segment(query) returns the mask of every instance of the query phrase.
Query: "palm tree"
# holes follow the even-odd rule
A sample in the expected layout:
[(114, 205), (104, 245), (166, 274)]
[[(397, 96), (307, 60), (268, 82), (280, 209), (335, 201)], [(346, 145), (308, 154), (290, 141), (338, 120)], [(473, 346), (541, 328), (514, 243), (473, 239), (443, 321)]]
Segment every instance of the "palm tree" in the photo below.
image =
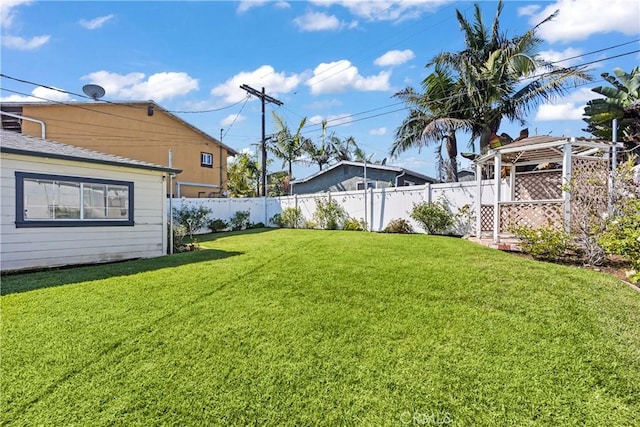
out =
[(239, 153), (228, 166), (228, 189), (230, 197), (253, 197), (259, 194), (260, 178), (260, 170), (258, 162), (256, 158), (246, 153)]
[(305, 139), (302, 145), (302, 151), (307, 157), (307, 162), (318, 165), (320, 171), (322, 171), (323, 167), (331, 162), (333, 154), (333, 148), (330, 142), (326, 141), (325, 137), (326, 135), (326, 120), (322, 122), (322, 130), (321, 139), (318, 144), (314, 144), (312, 140), (308, 139)]
[[(391, 155), (395, 157), (407, 150), (415, 147), (420, 149), (433, 142), (437, 143), (435, 152), (437, 163), (446, 173), (448, 181), (458, 181), (457, 164), (457, 144), (456, 131), (461, 129), (470, 130), (472, 126), (470, 121), (466, 117), (466, 112), (459, 82), (454, 81), (448, 71), (436, 65), (436, 70), (423, 81), (423, 93), (416, 93), (413, 88), (407, 88), (393, 96), (402, 99), (409, 108), (409, 115), (396, 130), (395, 139), (390, 151)], [(442, 155), (442, 148), (446, 148), (447, 160)]]
[(331, 146), (333, 159), (338, 162), (343, 161), (352, 161), (355, 151), (358, 147), (355, 139), (351, 136), (344, 139), (341, 139), (334, 134), (332, 134), (329, 140)]
[(475, 4), (475, 22), (471, 23), (457, 10), (457, 18), (465, 39), (465, 49), (459, 52), (444, 52), (437, 55), (427, 66), (436, 68), (423, 82), (424, 93), (401, 93), (397, 96), (406, 101), (410, 114), (397, 131), (392, 153), (397, 153), (414, 146), (421, 147), (429, 142), (436, 141), (446, 146), (449, 159), (448, 172), (449, 179), (455, 180), (457, 151), (455, 131), (463, 129), (471, 132), (470, 145), (475, 152), (474, 142), (479, 139), (481, 153), (487, 149), (490, 141), (496, 139), (502, 118), (523, 123), (528, 113), (542, 102), (550, 100), (556, 96), (565, 94), (570, 83), (577, 84), (591, 79), (582, 69), (574, 67), (566, 68), (558, 67), (536, 56), (535, 51), (542, 41), (535, 35), (539, 26), (552, 19), (555, 13), (524, 34), (510, 39), (500, 31), (499, 20), (503, 7), (501, 0), (491, 27), (487, 28), (483, 21), (479, 4)]
[(634, 135), (638, 126), (638, 105), (640, 101), (640, 67), (634, 67), (630, 74), (619, 68), (614, 69), (615, 76), (603, 72), (602, 77), (614, 87), (597, 86), (592, 91), (606, 97), (589, 101), (585, 107), (584, 120), (589, 125), (584, 131), (592, 134), (597, 137), (610, 140), (612, 136), (612, 120), (616, 118), (624, 140), (631, 146), (640, 144)]
[(274, 135), (275, 142), (266, 147), (274, 155), (283, 160), (282, 167), (288, 166), (288, 173), (290, 178), (292, 178), (292, 167), (293, 163), (301, 161), (301, 156), (305, 139), (301, 134), (301, 132), (306, 123), (306, 116), (301, 120), (295, 134), (292, 135), (286, 123), (283, 118), (272, 112), (276, 132)]
[(568, 87), (591, 80), (590, 76), (584, 72), (584, 68), (574, 67), (562, 68), (543, 60), (535, 53), (542, 41), (536, 34), (539, 27), (557, 16), (558, 10), (524, 34), (510, 39), (500, 31), (499, 20), (503, 7), (502, 1), (500, 1), (490, 29), (485, 26), (479, 4), (475, 3), (475, 22), (471, 23), (457, 10), (457, 18), (465, 38), (466, 49), (455, 53), (441, 53), (434, 58), (428, 66), (435, 65), (451, 70), (461, 84), (462, 94), (468, 99), (468, 117), (471, 125), (471, 142), (480, 139), (480, 152), (487, 149), (490, 140), (496, 137), (503, 118), (524, 124), (526, 115), (541, 103), (551, 100), (568, 92)]

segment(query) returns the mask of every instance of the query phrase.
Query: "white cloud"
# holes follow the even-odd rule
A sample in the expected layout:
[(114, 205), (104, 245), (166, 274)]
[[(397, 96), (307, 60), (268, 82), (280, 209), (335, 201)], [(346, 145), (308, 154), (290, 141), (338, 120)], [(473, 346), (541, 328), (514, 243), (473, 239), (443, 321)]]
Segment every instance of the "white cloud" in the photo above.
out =
[(79, 21), (80, 25), (87, 29), (92, 30), (97, 29), (102, 27), (105, 23), (114, 18), (115, 15), (111, 14), (109, 15), (103, 16), (95, 18), (91, 20), (84, 20)]
[(351, 114), (346, 113), (343, 113), (334, 115), (329, 115), (326, 117), (327, 125), (328, 127), (341, 125), (345, 125), (351, 123), (353, 120), (353, 116), (352, 118)]
[(603, 98), (603, 96), (594, 92), (589, 88), (583, 87), (557, 100), (552, 104), (543, 104), (539, 107), (534, 120), (542, 121), (581, 120), (584, 112), (584, 108), (589, 100)]
[(242, 122), (246, 120), (246, 117), (241, 115), (242, 114), (231, 114), (233, 115), (229, 115), (223, 119), (220, 123), (222, 127), (228, 127), (232, 125), (233, 124)]
[(540, 10), (541, 6), (539, 5), (529, 5), (527, 6), (521, 7), (517, 9), (518, 16), (531, 16), (535, 14), (536, 14), (536, 12)]
[(56, 90), (38, 86), (31, 91), (32, 96), (25, 96), (13, 94), (7, 97), (1, 97), (0, 101), (5, 102), (43, 102), (48, 101), (65, 102), (73, 100), (69, 94), (67, 93)]
[[(30, 50), (35, 49), (47, 43), (50, 39), (50, 35), (43, 35), (27, 38), (6, 33), (1, 35), (1, 44), (7, 48), (19, 50)], [(19, 6), (28, 5), (33, 2), (30, 0), (3, 0), (0, 4), (0, 27), (4, 30), (12, 27), (13, 25), (16, 14), (16, 8)]]
[(350, 124), (353, 120), (352, 114), (346, 113), (340, 113), (342, 114), (329, 115), (325, 117), (321, 115), (315, 115), (308, 119), (308, 123), (314, 125), (321, 124), (325, 119), (327, 123), (327, 127)]
[(565, 42), (577, 40), (584, 40), (595, 34), (604, 34), (612, 32), (618, 32), (628, 35), (640, 34), (640, 2), (632, 0), (611, 0), (607, 1), (597, 0), (558, 0), (530, 16), (529, 23), (533, 25), (537, 24), (556, 10), (560, 11), (559, 15), (552, 21), (546, 23), (539, 28), (538, 35), (548, 42)]
[(384, 135), (387, 133), (387, 128), (385, 127), (379, 127), (381, 128), (371, 129), (369, 132), (370, 135), (375, 135), (379, 136)]
[[(539, 57), (546, 61), (554, 63), (558, 66), (564, 67), (568, 67), (577, 63), (581, 60), (580, 55), (584, 52), (580, 49), (570, 47), (561, 51), (550, 50), (538, 52)], [(566, 58), (573, 58), (569, 60), (563, 60)]]
[(44, 98), (48, 100), (55, 101), (63, 102), (71, 100), (71, 96), (67, 93), (47, 88), (41, 87), (36, 87), (32, 92), (33, 95), (40, 98)]
[(124, 75), (102, 71), (98, 71), (82, 77), (82, 79), (99, 85), (105, 88), (106, 93), (110, 98), (114, 98), (126, 100), (151, 100), (160, 101), (173, 98), (177, 96), (184, 95), (194, 90), (198, 90), (198, 80), (194, 79), (184, 72), (163, 72), (150, 75), (146, 81), (144, 73), (131, 73)]
[(584, 87), (573, 92), (566, 96), (561, 99), (562, 102), (581, 103), (586, 104), (587, 101), (598, 98), (604, 98), (604, 96), (592, 91), (591, 88)]
[(268, 0), (242, 0), (244, 1), (240, 1), (236, 11), (240, 14), (244, 13), (253, 8), (263, 6), (268, 3)]
[(33, 2), (30, 0), (3, 0), (0, 4), (0, 26), (3, 28), (8, 28), (12, 26), (16, 14), (15, 7), (23, 5), (28, 5)]
[(383, 71), (376, 75), (365, 77), (359, 74), (358, 69), (345, 59), (330, 63), (322, 63), (315, 68), (313, 72), (313, 77), (307, 80), (306, 84), (310, 87), (312, 94), (335, 93), (340, 93), (350, 89), (354, 89), (360, 91), (382, 91), (389, 90), (390, 86), (389, 79), (391, 75), (391, 71)]
[(578, 106), (570, 102), (569, 103), (555, 104), (545, 104), (540, 106), (535, 118), (536, 121), (555, 121), (576, 120), (580, 120), (584, 112), (584, 105)]
[(279, 0), (278, 1), (266, 0), (244, 0), (239, 2), (238, 8), (236, 10), (238, 14), (242, 14), (253, 8), (257, 7), (261, 7), (269, 4), (273, 4), (277, 8), (282, 9), (286, 8), (290, 8), (290, 4), (288, 2)]
[(316, 115), (309, 118), (308, 121), (309, 124), (321, 124), (324, 118), (320, 115)]
[(296, 88), (305, 77), (303, 74), (293, 74), (288, 76), (283, 72), (277, 73), (271, 65), (264, 65), (253, 71), (240, 72), (223, 83), (215, 87), (211, 91), (211, 95), (224, 97), (225, 101), (231, 103), (240, 101), (246, 97), (247, 92), (239, 88), (242, 84), (246, 84), (258, 90), (262, 87), (268, 88), (267, 90), (269, 95), (274, 97), (291, 91)]
[(440, 5), (448, 3), (448, 0), (414, 0), (408, 1), (386, 0), (363, 1), (345, 0), (315, 0), (310, 2), (318, 6), (323, 6), (327, 7), (335, 5), (341, 6), (347, 8), (352, 15), (370, 21), (399, 21), (418, 18), (424, 13), (434, 12)]
[(294, 23), (303, 31), (313, 31), (336, 30), (340, 28), (342, 24), (336, 16), (327, 14), (320, 12), (309, 12), (304, 15), (295, 18)]
[(392, 50), (387, 52), (374, 60), (374, 64), (382, 67), (385, 66), (393, 66), (402, 64), (416, 57), (412, 50), (407, 49), (402, 51), (398, 50)]
[(36, 36), (28, 39), (18, 36), (6, 35), (2, 35), (2, 45), (6, 47), (11, 49), (22, 50), (30, 50), (35, 49), (47, 43), (50, 39), (49, 35)]
[(316, 110), (325, 109), (333, 107), (338, 107), (344, 104), (343, 103), (342, 101), (334, 98), (335, 99), (320, 101), (313, 102), (305, 106), (305, 108), (312, 110)]

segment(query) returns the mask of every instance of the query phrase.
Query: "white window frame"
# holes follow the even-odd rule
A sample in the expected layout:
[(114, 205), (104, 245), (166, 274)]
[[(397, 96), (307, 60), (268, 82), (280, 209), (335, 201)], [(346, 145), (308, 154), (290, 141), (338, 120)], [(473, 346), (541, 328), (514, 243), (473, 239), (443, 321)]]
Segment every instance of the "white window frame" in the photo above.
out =
[(212, 168), (213, 166), (213, 154), (211, 153), (205, 152), (201, 152), (201, 166), (203, 167), (207, 167)]

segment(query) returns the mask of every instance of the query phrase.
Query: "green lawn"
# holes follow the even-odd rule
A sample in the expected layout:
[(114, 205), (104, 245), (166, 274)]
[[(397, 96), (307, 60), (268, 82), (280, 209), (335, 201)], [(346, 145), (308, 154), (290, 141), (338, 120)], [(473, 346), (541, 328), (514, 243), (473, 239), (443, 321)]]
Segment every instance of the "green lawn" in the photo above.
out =
[(452, 425), (632, 426), (640, 424), (640, 294), (609, 276), (585, 270), (531, 261), (450, 237), (300, 230), (276, 230), (230, 235), (212, 235), (202, 244), (211, 249), (150, 260), (2, 277), (1, 398), (3, 423), (22, 425)]

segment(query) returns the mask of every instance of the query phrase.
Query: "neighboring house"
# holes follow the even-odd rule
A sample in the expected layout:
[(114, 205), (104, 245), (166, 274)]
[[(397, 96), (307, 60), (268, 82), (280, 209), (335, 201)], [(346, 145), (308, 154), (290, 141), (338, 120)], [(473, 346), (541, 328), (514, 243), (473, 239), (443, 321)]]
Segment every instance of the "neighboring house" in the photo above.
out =
[[(292, 194), (304, 194), (321, 192), (348, 191), (361, 190), (365, 188), (364, 174), (365, 170), (365, 163), (349, 161), (342, 161), (306, 178), (291, 181)], [(399, 167), (366, 163), (366, 188), (381, 188), (401, 186), (422, 185), (428, 183), (437, 183), (436, 179)]]
[(161, 256), (167, 253), (166, 194), (169, 174), (180, 174), (180, 170), (141, 161), (134, 160), (2, 130), (0, 134), (0, 269), (4, 271), (61, 266), (65, 265), (106, 262), (127, 259)]
[(173, 162), (171, 166), (184, 171), (174, 183), (173, 195), (179, 197), (220, 197), (226, 195), (227, 175), (227, 157), (237, 155), (236, 151), (178, 117), (152, 101), (143, 102), (35, 103), (4, 103), (0, 106), (2, 111), (9, 114), (2, 114), (2, 128), (36, 137), (42, 137), (67, 144), (161, 165), (169, 165), (169, 150), (172, 151)]
[(475, 171), (471, 168), (463, 168), (458, 171), (458, 181), (460, 182), (464, 182), (475, 181)]

